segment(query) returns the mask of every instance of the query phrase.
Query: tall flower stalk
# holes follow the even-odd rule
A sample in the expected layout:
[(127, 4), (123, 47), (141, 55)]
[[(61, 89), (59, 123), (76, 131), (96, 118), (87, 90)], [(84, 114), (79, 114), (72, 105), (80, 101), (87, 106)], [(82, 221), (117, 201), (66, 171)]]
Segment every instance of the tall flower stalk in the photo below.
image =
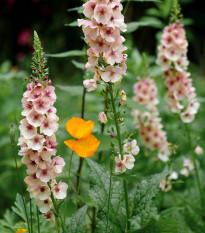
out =
[[(126, 65), (126, 59), (127, 55), (123, 53), (127, 48), (122, 43), (126, 40), (120, 35), (120, 31), (126, 31), (126, 26), (122, 12), (123, 7), (120, 0), (89, 0), (83, 5), (84, 9), (83, 12), (86, 18), (86, 19), (78, 19), (78, 25), (82, 27), (85, 37), (85, 41), (90, 48), (87, 50), (88, 60), (85, 67), (93, 71), (95, 75), (93, 79), (84, 80), (84, 86), (89, 92), (95, 90), (99, 84), (106, 83), (106, 89), (105, 93), (109, 91), (109, 104), (108, 111), (112, 114), (111, 118), (114, 122), (118, 141), (118, 147), (117, 156), (115, 157), (116, 165), (115, 171), (119, 173), (124, 172), (128, 169), (133, 168), (135, 160), (131, 152), (132, 146), (137, 148), (135, 139), (132, 145), (127, 140), (124, 149), (127, 154), (123, 155), (123, 143), (120, 131), (120, 123), (122, 119), (116, 109), (116, 98), (121, 97), (120, 105), (123, 105), (126, 99), (126, 93), (123, 91), (115, 92), (114, 85), (120, 82), (123, 74), (125, 74), (127, 68)], [(126, 178), (123, 179), (125, 196), (125, 204), (127, 215), (127, 229), (129, 229), (129, 208), (127, 186)], [(99, 114), (99, 120), (104, 123), (107, 123), (107, 118), (104, 112)], [(112, 177), (112, 158), (110, 158), (110, 174)], [(112, 180), (110, 177), (110, 182), (109, 197), (111, 193), (112, 186), (111, 184)], [(115, 132), (111, 132), (110, 136), (115, 137)], [(107, 206), (109, 207), (110, 197)], [(138, 149), (136, 154), (134, 151), (135, 156), (139, 151)], [(108, 219), (109, 217), (109, 210), (108, 212)]]
[(24, 92), (22, 101), (23, 109), (22, 114), (23, 118), (20, 123), (20, 133), (21, 133), (18, 144), (21, 148), (19, 152), (19, 156), (23, 156), (22, 161), (27, 167), (27, 176), (24, 181), (28, 186), (28, 190), (31, 197), (36, 199), (36, 203), (41, 213), (45, 214), (45, 218), (55, 224), (55, 217), (57, 217), (58, 230), (60, 233), (60, 227), (65, 233), (65, 228), (59, 210), (57, 202), (58, 199), (64, 199), (66, 196), (67, 184), (61, 181), (57, 183), (56, 178), (60, 175), (65, 164), (64, 160), (61, 156), (56, 156), (56, 147), (58, 143), (56, 141), (55, 133), (58, 129), (58, 123), (59, 118), (56, 114), (56, 109), (53, 105), (56, 100), (55, 88), (52, 86), (52, 82), (48, 77), (48, 68), (46, 68), (46, 63), (47, 63), (40, 41), (36, 32), (34, 32), (34, 48), (32, 68), (32, 75), (30, 76), (30, 80), (27, 85), (27, 90)]
[(203, 205), (202, 191), (199, 176), (198, 168), (196, 162), (195, 154), (193, 152), (192, 140), (190, 135), (189, 128), (189, 124), (194, 120), (197, 113), (200, 105), (196, 97), (195, 89), (192, 85), (192, 79), (189, 78), (190, 74), (187, 70), (189, 62), (187, 56), (188, 46), (188, 42), (186, 39), (186, 33), (183, 25), (181, 21), (182, 20), (182, 16), (180, 12), (180, 7), (177, 0), (174, 0), (172, 12), (170, 20), (170, 24), (164, 29), (161, 40), (160, 45), (158, 48), (159, 51), (158, 56), (157, 63), (161, 68), (164, 72), (164, 76), (167, 92), (166, 96), (167, 102), (168, 107), (172, 112), (180, 114), (181, 120), (185, 123), (190, 150), (193, 155), (192, 158), (194, 165), (195, 172), (198, 190), (199, 190), (199, 199)]

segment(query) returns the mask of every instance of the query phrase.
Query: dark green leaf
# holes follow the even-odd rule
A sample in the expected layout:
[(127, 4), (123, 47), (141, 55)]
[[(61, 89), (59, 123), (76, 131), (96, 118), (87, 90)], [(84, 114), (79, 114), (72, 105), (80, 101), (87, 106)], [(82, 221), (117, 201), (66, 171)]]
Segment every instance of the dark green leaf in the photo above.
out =
[(73, 214), (69, 220), (66, 229), (67, 227), (67, 233), (83, 233), (87, 232), (84, 230), (86, 230), (85, 223), (85, 217), (87, 209), (87, 206), (84, 206), (78, 210), (77, 211), (77, 212)]

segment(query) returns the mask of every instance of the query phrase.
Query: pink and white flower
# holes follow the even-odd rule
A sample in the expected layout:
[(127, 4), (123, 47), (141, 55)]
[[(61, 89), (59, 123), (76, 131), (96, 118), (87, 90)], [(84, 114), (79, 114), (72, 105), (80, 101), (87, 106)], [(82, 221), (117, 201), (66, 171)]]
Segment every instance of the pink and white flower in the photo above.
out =
[(125, 154), (123, 157), (123, 158), (122, 160), (120, 153), (118, 157), (116, 155), (115, 160), (116, 164), (115, 171), (117, 173), (122, 173), (126, 171), (128, 169), (132, 169), (134, 167), (135, 157), (134, 159), (133, 155), (129, 154)]
[(124, 149), (126, 153), (129, 153), (133, 155), (137, 155), (138, 154), (140, 150), (138, 146), (137, 147), (137, 142), (135, 139), (130, 142), (128, 142), (123, 145), (123, 149)]
[(107, 117), (105, 113), (104, 112), (100, 112), (98, 116), (98, 119), (101, 123), (106, 124), (107, 122)]
[(52, 187), (52, 191), (54, 196), (54, 198), (59, 199), (63, 199), (65, 198), (67, 194), (67, 190), (68, 186), (66, 183), (60, 181), (58, 184)]

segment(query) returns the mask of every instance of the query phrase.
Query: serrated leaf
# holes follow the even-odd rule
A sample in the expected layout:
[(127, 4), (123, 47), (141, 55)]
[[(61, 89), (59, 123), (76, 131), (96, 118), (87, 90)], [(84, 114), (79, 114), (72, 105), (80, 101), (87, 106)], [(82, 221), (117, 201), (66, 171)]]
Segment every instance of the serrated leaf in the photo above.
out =
[(22, 198), (23, 197), (19, 194), (16, 195), (16, 200), (14, 204), (16, 205), (12, 207), (12, 209), (18, 216), (22, 218), (23, 221), (24, 219), (24, 222), (27, 222), (27, 220), (25, 212), (24, 204)]
[(86, 52), (85, 51), (77, 50), (71, 50), (73, 51), (69, 51), (55, 54), (46, 54), (47, 57), (52, 57), (61, 58), (70, 57), (85, 56), (86, 54)]
[(151, 205), (151, 202), (154, 196), (158, 193), (159, 189), (159, 185), (161, 181), (166, 175), (166, 173), (159, 173), (161, 174), (156, 174), (152, 176), (147, 179), (142, 181), (141, 183), (137, 185), (136, 190), (134, 196), (134, 203), (133, 212), (132, 216), (134, 216), (133, 218), (140, 216), (141, 212), (148, 206)]
[(135, 231), (135, 233), (180, 233), (180, 230), (178, 222), (174, 219), (166, 217), (163, 217), (158, 220), (157, 221), (153, 219), (141, 230)]
[(111, 181), (112, 185), (111, 192), (109, 210), (109, 217), (108, 214), (108, 204), (109, 194), (110, 174), (107, 170), (92, 160), (88, 159), (87, 161), (90, 168), (90, 188), (89, 193), (91, 198), (96, 202), (98, 206), (97, 217), (97, 226), (96, 233), (106, 232), (107, 219), (109, 220), (108, 223), (107, 233), (124, 233), (125, 223), (126, 218), (125, 217), (125, 209), (124, 207), (125, 205), (123, 187), (122, 182), (118, 181), (116, 178), (112, 177)]
[(84, 230), (86, 230), (85, 223), (85, 217), (87, 209), (87, 206), (83, 206), (83, 207), (76, 211), (77, 212), (73, 214), (69, 220), (66, 229), (67, 227), (67, 233), (83, 233), (87, 232)]

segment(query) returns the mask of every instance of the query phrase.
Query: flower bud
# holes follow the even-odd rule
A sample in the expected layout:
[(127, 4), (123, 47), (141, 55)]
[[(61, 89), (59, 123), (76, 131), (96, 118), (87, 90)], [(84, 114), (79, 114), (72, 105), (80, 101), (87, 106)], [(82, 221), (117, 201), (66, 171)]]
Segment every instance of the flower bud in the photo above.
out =
[(204, 149), (199, 146), (197, 146), (194, 151), (195, 153), (195, 154), (199, 155), (203, 154), (204, 151), (202, 150)]
[(104, 112), (100, 112), (98, 116), (98, 120), (102, 123), (105, 124), (107, 123), (107, 118), (105, 113)]
[(126, 101), (127, 100), (126, 93), (122, 90), (118, 92), (120, 93), (119, 94), (121, 97), (120, 105), (123, 105)]
[(15, 143), (15, 131), (13, 127), (13, 125), (11, 125), (10, 132), (10, 136), (11, 144), (14, 145)]

